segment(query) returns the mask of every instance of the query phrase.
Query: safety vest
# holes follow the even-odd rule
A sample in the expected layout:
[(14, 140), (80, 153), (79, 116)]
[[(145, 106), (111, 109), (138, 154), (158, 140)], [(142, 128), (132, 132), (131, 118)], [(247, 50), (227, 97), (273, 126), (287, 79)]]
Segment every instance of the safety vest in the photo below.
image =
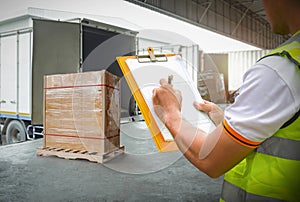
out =
[[(250, 202), (261, 201), (265, 202), (270, 201), (300, 201), (300, 122), (300, 110), (271, 137), (266, 140), (254, 151), (233, 168), (225, 174), (220, 201), (235, 202), (252, 201)], [(273, 55), (279, 55), (292, 61), (295, 65), (299, 74), (300, 74), (300, 30), (299, 32), (283, 44), (269, 53), (266, 57)]]

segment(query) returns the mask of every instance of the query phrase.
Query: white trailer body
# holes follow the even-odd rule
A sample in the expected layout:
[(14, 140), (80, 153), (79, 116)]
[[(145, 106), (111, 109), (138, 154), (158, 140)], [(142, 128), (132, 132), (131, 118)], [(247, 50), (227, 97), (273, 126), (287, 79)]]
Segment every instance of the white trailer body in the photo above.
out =
[[(0, 124), (4, 125), (0, 131), (0, 135), (6, 135), (6, 143), (12, 143), (34, 138), (35, 135), (42, 135), (43, 115), (43, 79), (44, 75), (68, 73), (103, 70), (105, 69), (121, 77), (120, 70), (115, 58), (118, 56), (135, 54), (136, 45), (135, 40), (136, 32), (126, 29), (91, 20), (78, 18), (67, 22), (63, 21), (42, 19), (28, 15), (9, 20), (0, 23)], [(124, 78), (122, 89), (124, 98), (122, 107), (128, 108), (129, 99), (131, 94)], [(109, 44), (109, 50), (98, 46), (116, 35), (119, 43), (113, 43)]]
[(0, 118), (6, 118), (27, 120), (31, 120), (31, 66), (32, 44), (32, 29), (27, 29), (21, 30), (0, 34), (0, 97)]
[(30, 16), (22, 16), (17, 18), (1, 22), (0, 27), (0, 123), (4, 124), (4, 128), (0, 131), (0, 135), (5, 134), (8, 130), (11, 135), (6, 137), (7, 142), (12, 143), (26, 140), (26, 123), (30, 123), (31, 119), (31, 85), (32, 57), (32, 21)]

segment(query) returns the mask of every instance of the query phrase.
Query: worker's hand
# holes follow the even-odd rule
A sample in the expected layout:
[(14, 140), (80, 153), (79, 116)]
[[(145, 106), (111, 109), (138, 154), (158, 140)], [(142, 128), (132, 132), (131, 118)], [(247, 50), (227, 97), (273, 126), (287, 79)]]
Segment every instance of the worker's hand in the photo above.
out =
[(166, 80), (161, 78), (160, 83), (161, 87), (153, 90), (153, 97), (152, 95), (153, 106), (156, 113), (160, 120), (167, 125), (168, 122), (172, 122), (172, 119), (177, 118), (179, 118), (181, 109), (181, 100), (182, 102), (181, 92), (178, 90), (173, 89), (172, 85), (168, 84)]
[(213, 121), (216, 126), (220, 124), (224, 118), (224, 114), (222, 109), (215, 104), (211, 102), (204, 100), (204, 103), (194, 102), (194, 107), (200, 111), (202, 111), (208, 114), (209, 118)]

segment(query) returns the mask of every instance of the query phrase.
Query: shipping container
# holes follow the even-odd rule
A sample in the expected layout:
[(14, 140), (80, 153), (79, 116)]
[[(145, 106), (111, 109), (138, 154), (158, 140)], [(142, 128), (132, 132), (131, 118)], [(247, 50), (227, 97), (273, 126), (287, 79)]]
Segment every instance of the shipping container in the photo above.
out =
[(202, 53), (201, 71), (198, 75), (198, 87), (201, 93), (204, 98), (217, 103), (232, 102), (232, 93), (237, 93), (242, 83), (244, 73), (252, 66), (263, 56), (267, 54), (270, 50), (248, 50), (244, 51), (234, 51), (223, 53)]
[(241, 86), (242, 82), (243, 76), (247, 69), (248, 69), (256, 63), (258, 59), (265, 55), (270, 51), (268, 50), (253, 50), (249, 51), (239, 51), (229, 52), (228, 55), (228, 87), (229, 91), (233, 91), (237, 89)]

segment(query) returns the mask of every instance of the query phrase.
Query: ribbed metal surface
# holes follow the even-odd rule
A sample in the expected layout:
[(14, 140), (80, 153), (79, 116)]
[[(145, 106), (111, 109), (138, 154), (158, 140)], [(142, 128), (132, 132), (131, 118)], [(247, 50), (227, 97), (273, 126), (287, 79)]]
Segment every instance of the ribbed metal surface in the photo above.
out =
[(265, 18), (261, 2), (254, 1), (220, 0), (142, 0), (125, 0), (127, 1), (153, 10), (165, 14), (188, 22), (201, 27), (244, 42), (265, 49), (272, 49), (287, 39), (287, 37), (274, 34)]
[(230, 90), (234, 90), (238, 89), (241, 85), (243, 76), (247, 69), (248, 69), (253, 65), (255, 64), (258, 59), (265, 55), (270, 51), (267, 50), (256, 50), (252, 51), (245, 51), (229, 52), (228, 55), (228, 89)]

